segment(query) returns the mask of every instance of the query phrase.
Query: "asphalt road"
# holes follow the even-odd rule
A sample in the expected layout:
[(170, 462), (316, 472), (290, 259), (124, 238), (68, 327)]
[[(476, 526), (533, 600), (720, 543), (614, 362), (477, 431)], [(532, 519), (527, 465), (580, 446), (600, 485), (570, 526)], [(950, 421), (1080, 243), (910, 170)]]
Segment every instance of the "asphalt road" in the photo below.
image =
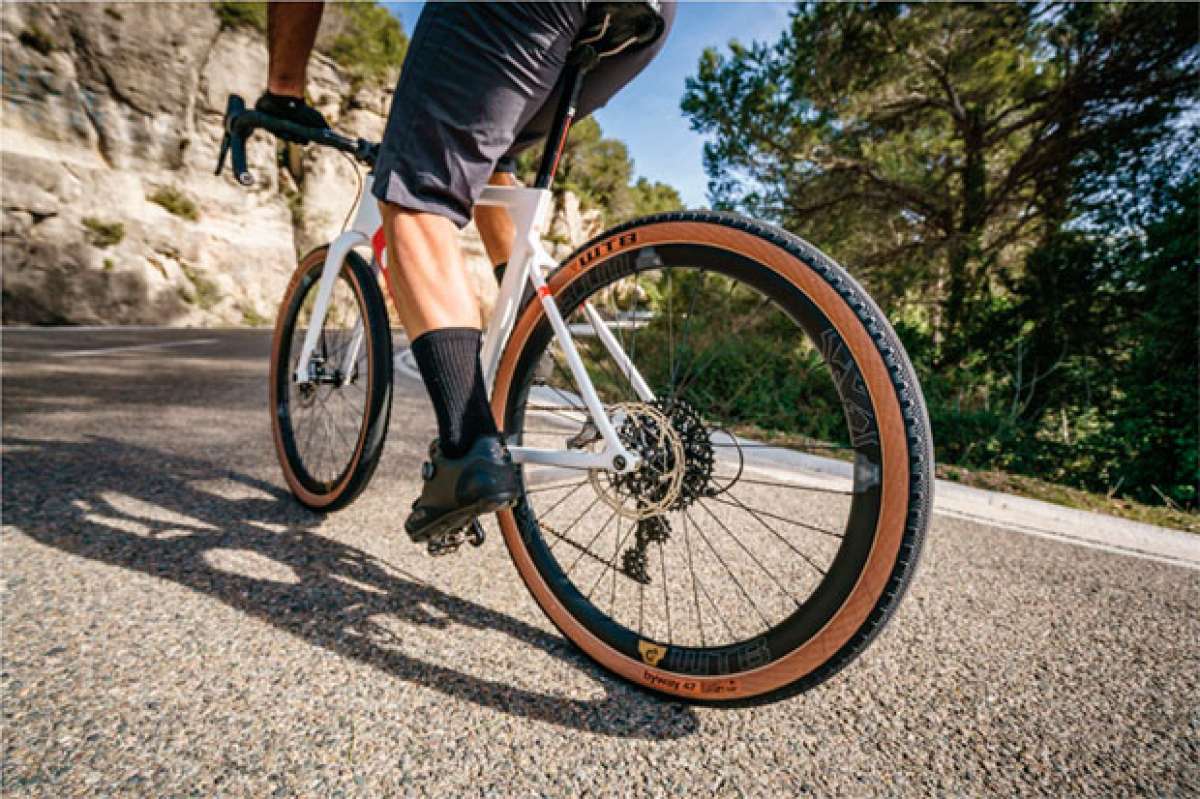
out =
[(651, 697), (607, 676), (567, 646), (528, 596), (496, 535), (482, 548), (435, 561), (406, 541), (400, 526), (434, 422), (419, 384), (399, 378), (387, 450), (371, 488), (349, 509), (322, 519), (289, 500), (275, 461), (266, 408), (266, 332), (58, 329), (3, 332), (2, 692), (4, 721), (1, 790), (6, 796), (147, 795), (197, 796), (458, 795), (531, 796), (626, 795), (1195, 795), (1200, 793), (1200, 571), (936, 516), (915, 584), (891, 625), (863, 657), (831, 682), (795, 699), (746, 711), (696, 708)]

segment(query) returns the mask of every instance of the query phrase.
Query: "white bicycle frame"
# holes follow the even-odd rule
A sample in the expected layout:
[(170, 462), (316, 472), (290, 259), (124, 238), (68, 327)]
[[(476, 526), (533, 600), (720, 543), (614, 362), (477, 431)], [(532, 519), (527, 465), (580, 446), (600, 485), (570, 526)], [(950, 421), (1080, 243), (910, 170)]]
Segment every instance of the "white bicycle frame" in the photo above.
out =
[[(502, 353), (516, 320), (524, 285), (528, 282), (541, 303), (569, 367), (585, 407), (604, 443), (602, 451), (562, 450), (510, 446), (514, 462), (577, 469), (600, 469), (623, 473), (637, 469), (641, 458), (624, 447), (615, 429), (622, 421), (620, 412), (610, 420), (596, 392), (566, 324), (546, 285), (546, 274), (558, 265), (545, 250), (538, 234), (551, 208), (551, 190), (522, 187), (486, 186), (478, 204), (506, 208), (516, 228), (514, 248), (499, 288), (499, 294), (483, 337), (481, 359), (484, 376), (490, 394)], [(378, 272), (386, 269), (380, 213), (370, 189), (373, 176), (367, 177), (352, 225), (332, 242), (323, 269), (311, 318), (294, 375), (297, 384), (312, 383), (311, 363), (336, 281), (347, 255), (356, 248), (370, 248), (374, 252), (373, 267)], [(656, 398), (596, 309), (588, 302), (582, 310), (591, 328), (643, 402), (651, 402)], [(353, 332), (342, 369), (343, 381), (351, 380), (365, 334), (361, 317)]]

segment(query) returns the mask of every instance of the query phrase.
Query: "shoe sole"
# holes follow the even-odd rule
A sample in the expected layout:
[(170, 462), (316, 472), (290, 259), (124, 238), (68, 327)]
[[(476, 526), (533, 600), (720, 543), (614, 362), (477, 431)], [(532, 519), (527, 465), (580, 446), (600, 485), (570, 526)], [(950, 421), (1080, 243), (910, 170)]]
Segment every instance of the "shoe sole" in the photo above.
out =
[(484, 498), (472, 504), (448, 513), (417, 533), (408, 533), (410, 539), (415, 543), (424, 543), (451, 530), (464, 527), (477, 517), (513, 507), (517, 501), (519, 494), (515, 494)]

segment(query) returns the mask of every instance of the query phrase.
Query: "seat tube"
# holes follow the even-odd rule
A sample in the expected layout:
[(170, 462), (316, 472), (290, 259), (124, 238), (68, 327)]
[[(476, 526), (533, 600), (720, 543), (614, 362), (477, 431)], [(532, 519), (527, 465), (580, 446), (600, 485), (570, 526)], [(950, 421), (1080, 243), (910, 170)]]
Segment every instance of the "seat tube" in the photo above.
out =
[(547, 141), (555, 143), (553, 148), (547, 147), (544, 152), (534, 186), (539, 189), (548, 189), (553, 181), (571, 127), (574, 121), (577, 111), (579, 96), (584, 80), (591, 63), (569, 63), (563, 72), (564, 85), (568, 88), (560, 97)]

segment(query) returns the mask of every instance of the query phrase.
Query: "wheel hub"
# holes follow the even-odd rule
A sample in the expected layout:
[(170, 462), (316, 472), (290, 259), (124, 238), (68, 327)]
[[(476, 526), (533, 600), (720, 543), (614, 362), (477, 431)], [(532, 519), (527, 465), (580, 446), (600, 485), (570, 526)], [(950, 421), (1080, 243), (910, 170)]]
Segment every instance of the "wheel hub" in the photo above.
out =
[(611, 409), (619, 437), (625, 447), (640, 456), (641, 464), (632, 472), (620, 474), (602, 470), (593, 470), (588, 474), (597, 495), (621, 516), (637, 520), (653, 517), (689, 506), (706, 491), (712, 475), (714, 458), (708, 431), (696, 410), (681, 400), (673, 399), (650, 402), (628, 402), (615, 405)]
[(590, 470), (589, 477), (596, 494), (620, 515), (634, 520), (662, 514), (678, 497), (683, 477), (684, 451), (681, 438), (664, 413), (652, 404), (641, 402), (625, 402), (610, 407), (622, 445), (642, 458), (638, 468), (628, 473), (617, 474), (604, 470)]

